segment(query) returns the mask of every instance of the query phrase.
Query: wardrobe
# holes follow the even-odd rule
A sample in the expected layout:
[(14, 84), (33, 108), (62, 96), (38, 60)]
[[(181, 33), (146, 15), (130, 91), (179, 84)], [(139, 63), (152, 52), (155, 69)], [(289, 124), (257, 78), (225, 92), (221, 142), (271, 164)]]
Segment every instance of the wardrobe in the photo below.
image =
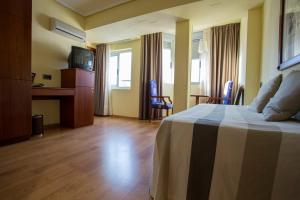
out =
[(1, 40), (0, 45), (0, 145), (15, 142), (29, 138), (31, 134), (31, 86), (32, 82), (31, 73), (31, 34), (32, 12), (32, 0), (10, 0), (1, 2), (0, 13), (0, 36)]

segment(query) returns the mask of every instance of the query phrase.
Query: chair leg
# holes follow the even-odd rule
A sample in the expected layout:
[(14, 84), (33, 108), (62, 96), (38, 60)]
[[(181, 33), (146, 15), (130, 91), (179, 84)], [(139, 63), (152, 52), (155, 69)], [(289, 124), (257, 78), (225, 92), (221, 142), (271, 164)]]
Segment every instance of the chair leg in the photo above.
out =
[(173, 107), (171, 111), (172, 113), (173, 115), (174, 113)]
[(169, 116), (169, 109), (166, 109), (166, 115)]
[(152, 122), (152, 108), (150, 108), (149, 113), (149, 122)]
[(151, 116), (152, 120), (155, 120), (156, 110), (154, 107), (152, 114), (152, 118)]

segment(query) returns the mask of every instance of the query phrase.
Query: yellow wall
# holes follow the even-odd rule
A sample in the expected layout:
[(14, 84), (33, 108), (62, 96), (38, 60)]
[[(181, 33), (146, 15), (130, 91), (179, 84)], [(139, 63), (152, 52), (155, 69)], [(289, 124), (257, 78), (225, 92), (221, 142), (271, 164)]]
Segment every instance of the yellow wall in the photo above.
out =
[[(74, 40), (70, 39), (49, 31), (50, 17), (54, 17), (73, 26), (83, 30), (85, 25), (85, 21), (84, 18), (59, 4), (54, 0), (33, 0), (32, 19), (32, 72), (36, 72), (37, 75), (35, 83), (43, 83), (47, 86), (52, 87), (60, 87), (60, 69), (67, 68), (67, 58), (72, 45), (85, 47), (85, 44), (77, 42)], [(59, 101), (33, 101), (33, 114), (44, 114), (44, 124), (55, 124), (59, 123)], [(47, 81), (42, 79), (42, 74), (52, 74), (52, 81)]]
[(137, 0), (135, 1), (131, 1), (127, 3), (99, 12), (86, 18), (86, 30), (89, 30), (94, 28), (112, 23), (123, 20), (153, 12), (185, 4), (197, 1), (200, 1), (198, 0)]
[(283, 71), (277, 71), (278, 61), (278, 52), (279, 30), (280, 7), (280, 0), (266, 0), (264, 6), (264, 15), (263, 26), (264, 24), (263, 33), (263, 38), (262, 57), (261, 82), (265, 82), (269, 80), (275, 76), (280, 73), (287, 74), (292, 70), (300, 70), (300, 66), (299, 64), (296, 66)]
[(175, 48), (175, 67), (174, 90), (174, 113), (179, 112), (185, 110), (189, 107), (190, 85), (190, 80), (191, 48), (192, 28), (189, 20), (184, 20), (186, 21), (177, 22), (176, 25)]
[(256, 96), (260, 86), (261, 59), (261, 52), (262, 44), (261, 46), (262, 38), (262, 33), (263, 7), (259, 7), (248, 10), (247, 35), (247, 45), (246, 56), (247, 54), (246, 61), (246, 69), (245, 92), (245, 103), (249, 105), (255, 96)]
[(140, 72), (140, 60), (141, 54), (140, 56), (141, 48), (141, 41), (139, 40), (136, 40), (128, 42), (115, 44), (110, 45), (110, 47), (111, 51), (131, 48), (133, 52), (132, 57), (132, 77), (131, 88), (129, 89), (113, 89), (112, 92), (112, 109), (113, 115), (131, 117), (138, 118), (139, 114), (139, 94)]

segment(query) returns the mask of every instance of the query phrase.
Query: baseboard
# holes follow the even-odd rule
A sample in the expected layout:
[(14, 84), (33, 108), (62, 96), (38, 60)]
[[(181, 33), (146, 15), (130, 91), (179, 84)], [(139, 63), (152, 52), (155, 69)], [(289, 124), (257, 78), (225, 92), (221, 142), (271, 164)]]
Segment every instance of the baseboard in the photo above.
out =
[(22, 136), (8, 139), (1, 141), (0, 142), (0, 146), (4, 146), (14, 144), (20, 142), (25, 141), (30, 139), (30, 135), (24, 135), (26, 136)]
[(117, 118), (130, 119), (139, 120), (139, 118), (137, 117), (121, 116), (119, 115), (113, 115), (109, 117)]
[(61, 127), (60, 124), (47, 124), (49, 125), (44, 125), (44, 129), (46, 130), (49, 129), (60, 128)]

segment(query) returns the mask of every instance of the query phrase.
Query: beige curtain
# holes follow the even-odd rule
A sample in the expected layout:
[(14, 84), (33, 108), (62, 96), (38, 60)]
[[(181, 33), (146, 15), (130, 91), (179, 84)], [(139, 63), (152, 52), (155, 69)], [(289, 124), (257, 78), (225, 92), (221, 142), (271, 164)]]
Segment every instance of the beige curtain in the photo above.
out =
[(234, 83), (232, 98), (234, 98), (238, 88), (239, 60), (239, 55), (240, 33), (240, 23), (230, 24), (222, 26), (213, 27), (211, 31), (211, 96), (216, 97), (222, 97), (225, 83), (229, 80), (232, 80)]
[(162, 89), (162, 33), (155, 33), (151, 34), (142, 36), (142, 45), (141, 50), (142, 48), (141, 59), (141, 65), (140, 88), (140, 99), (139, 118), (143, 120), (149, 119), (150, 115), (150, 111), (149, 84), (148, 86), (150, 80), (156, 80), (158, 87), (158, 95), (161, 95)]
[(101, 44), (97, 46), (96, 50), (96, 54), (95, 77), (95, 89), (94, 87), (95, 94), (94, 98), (95, 108), (95, 115), (102, 116), (106, 116), (111, 114), (110, 92), (109, 69), (108, 65), (109, 55), (109, 48), (107, 44)]
[[(210, 96), (210, 88), (211, 90), (210, 83), (211, 83), (210, 79), (211, 77), (207, 75), (211, 73), (210, 65), (210, 61), (211, 37), (211, 29), (206, 29), (202, 31), (203, 35), (203, 36), (199, 43), (199, 47), (198, 51), (200, 54), (201, 65), (200, 72), (200, 94)], [(204, 101), (207, 101), (205, 100), (207, 99), (203, 98)]]

